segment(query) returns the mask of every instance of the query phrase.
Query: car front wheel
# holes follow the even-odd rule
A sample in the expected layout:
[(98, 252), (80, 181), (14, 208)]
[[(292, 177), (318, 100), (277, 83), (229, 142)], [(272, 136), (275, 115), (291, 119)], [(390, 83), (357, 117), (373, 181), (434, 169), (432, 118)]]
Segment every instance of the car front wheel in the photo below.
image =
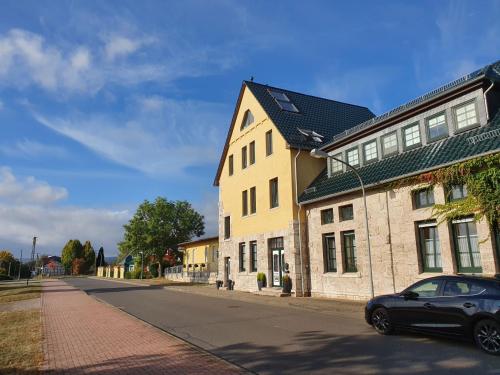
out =
[(373, 326), (378, 333), (385, 335), (387, 335), (393, 332), (393, 326), (389, 317), (387, 310), (384, 308), (378, 308), (373, 311), (371, 318), (371, 321)]
[(489, 354), (500, 355), (500, 324), (499, 324), (493, 320), (488, 319), (486, 320), (482, 320), (475, 325), (474, 330), (474, 338), (476, 343), (478, 347)]

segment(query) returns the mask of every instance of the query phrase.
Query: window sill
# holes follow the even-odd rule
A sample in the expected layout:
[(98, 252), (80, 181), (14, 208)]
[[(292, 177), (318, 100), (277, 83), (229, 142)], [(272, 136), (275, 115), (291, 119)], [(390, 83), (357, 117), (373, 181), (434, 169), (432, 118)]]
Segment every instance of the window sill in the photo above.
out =
[(404, 146), (403, 150), (404, 152), (412, 150), (422, 146), (422, 145), (421, 141), (420, 143), (409, 146)]
[(331, 271), (329, 272), (325, 272), (324, 271), (323, 276), (334, 278), (361, 278), (361, 276), (360, 272), (346, 272), (342, 273), (339, 271), (333, 272), (335, 271)]
[(445, 134), (431, 139), (428, 135), (427, 138), (427, 144), (431, 144), (438, 141), (442, 140), (449, 137), (449, 134)]
[(475, 123), (477, 124), (470, 125), (459, 129), (455, 127), (454, 132), (455, 135), (458, 134), (465, 132), (472, 129), (476, 128), (480, 126), (480, 123)]

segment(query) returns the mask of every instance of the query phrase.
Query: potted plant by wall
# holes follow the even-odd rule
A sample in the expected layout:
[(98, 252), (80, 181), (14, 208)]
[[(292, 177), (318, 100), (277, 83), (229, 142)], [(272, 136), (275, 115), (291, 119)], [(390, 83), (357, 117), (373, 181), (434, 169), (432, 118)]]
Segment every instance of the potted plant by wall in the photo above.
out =
[(266, 286), (266, 277), (264, 273), (263, 272), (259, 272), (257, 275), (257, 280), (258, 290), (261, 291), (262, 289), (262, 288)]
[(287, 274), (285, 274), (282, 279), (283, 285), (282, 289), (283, 293), (291, 293), (292, 285), (292, 281), (289, 275)]

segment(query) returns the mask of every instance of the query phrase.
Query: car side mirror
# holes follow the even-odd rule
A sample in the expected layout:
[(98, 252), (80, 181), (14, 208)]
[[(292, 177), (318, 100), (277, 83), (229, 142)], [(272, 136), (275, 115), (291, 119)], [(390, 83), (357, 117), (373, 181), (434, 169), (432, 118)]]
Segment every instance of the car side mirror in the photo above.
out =
[(405, 300), (414, 300), (418, 299), (419, 295), (418, 293), (412, 291), (408, 291), (404, 293), (403, 294), (403, 298), (404, 296)]

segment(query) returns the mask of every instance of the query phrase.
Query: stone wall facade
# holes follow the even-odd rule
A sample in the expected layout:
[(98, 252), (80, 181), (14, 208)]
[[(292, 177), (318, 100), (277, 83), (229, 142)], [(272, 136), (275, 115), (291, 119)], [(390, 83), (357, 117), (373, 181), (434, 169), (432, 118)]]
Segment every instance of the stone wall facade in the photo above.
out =
[[(432, 219), (432, 207), (415, 209), (412, 192), (418, 187), (407, 187), (394, 190), (380, 188), (367, 191), (367, 202), (374, 290), (375, 295), (398, 292), (421, 279), (442, 274), (454, 274), (458, 272), (458, 263), (454, 245), (451, 224), (447, 222), (437, 223), (442, 263), (442, 272), (424, 272), (423, 262), (418, 237), (417, 223)], [(356, 299), (368, 299), (371, 295), (370, 273), (363, 204), (361, 192), (320, 201), (306, 206), (308, 246), (310, 261), (311, 295), (316, 296)], [(500, 271), (498, 255), (495, 244), (495, 237), (486, 221), (476, 223), (482, 267), (482, 274), (490, 275)], [(356, 244), (357, 272), (345, 272), (345, 257), (342, 247), (342, 232), (351, 230), (355, 232)], [(326, 272), (323, 235), (332, 233), (335, 237), (337, 268), (337, 272)], [(353, 204), (354, 216), (352, 220), (339, 221), (339, 206)], [(334, 216), (333, 224), (321, 224), (321, 210), (333, 208)], [(435, 203), (445, 203), (445, 190), (438, 185), (434, 190)]]
[[(303, 261), (302, 266), (305, 272), (308, 268), (307, 263), (307, 251), (306, 247), (307, 243), (305, 238), (306, 228), (305, 222), (301, 224), (302, 240), (302, 249), (299, 249), (298, 242), (298, 225), (297, 221), (290, 222), (288, 227), (281, 230), (253, 234), (245, 236), (224, 239), (223, 216), (221, 209), (219, 224), (219, 238), (218, 279), (225, 282), (230, 278), (234, 283), (235, 290), (254, 291), (258, 290), (257, 283), (257, 273), (262, 272), (266, 275), (267, 286), (271, 288), (273, 275), (272, 268), (272, 253), (268, 243), (270, 239), (281, 237), (283, 238), (284, 260), (288, 267), (288, 274), (292, 280), (292, 295), (302, 296), (302, 290), (300, 254), (302, 250)], [(250, 242), (256, 241), (257, 247), (257, 271), (251, 271)], [(240, 272), (240, 264), (239, 249), (240, 243), (245, 243), (245, 270)], [(230, 258), (230, 271), (228, 277), (225, 265), (227, 258)], [(308, 291), (308, 282), (307, 277), (304, 277), (304, 289)]]

